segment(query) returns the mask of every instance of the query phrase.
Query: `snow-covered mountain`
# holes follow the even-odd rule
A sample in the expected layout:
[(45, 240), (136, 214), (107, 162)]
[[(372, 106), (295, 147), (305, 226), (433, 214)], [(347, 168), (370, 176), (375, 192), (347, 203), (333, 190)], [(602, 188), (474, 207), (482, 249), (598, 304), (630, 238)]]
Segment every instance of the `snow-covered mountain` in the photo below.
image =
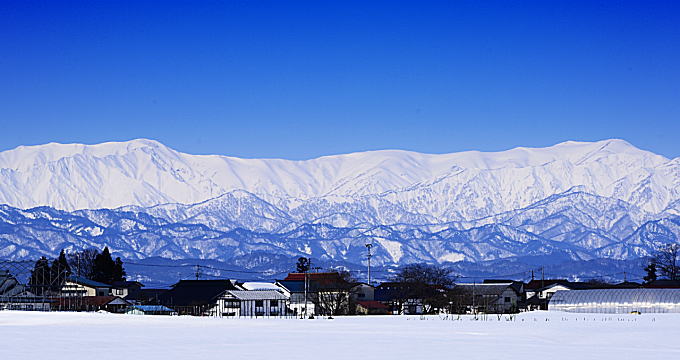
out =
[(660, 244), (680, 241), (680, 159), (668, 159), (636, 148), (620, 139), (588, 143), (567, 142), (543, 149), (520, 148), (496, 153), (468, 152), (435, 156), (403, 151), (378, 151), (325, 157), (304, 161), (254, 159), (182, 154), (148, 139), (127, 142), (92, 145), (49, 145), (18, 148), (0, 153), (0, 204), (0, 250), (0, 258), (33, 259), (40, 255), (54, 256), (59, 250), (109, 246), (116, 255), (128, 258), (207, 259), (279, 272), (296, 256), (310, 256), (324, 263), (358, 266), (365, 262), (365, 243), (374, 244), (373, 265), (386, 267), (415, 262), (450, 264), (514, 261), (538, 257), (544, 261), (591, 261), (588, 267), (600, 260), (631, 261), (651, 254)]
[(0, 153), (0, 203), (20, 208), (48, 206), (64, 210), (111, 208), (132, 205), (146, 207), (169, 203), (192, 204), (207, 201), (236, 190), (246, 191), (304, 222), (327, 218), (336, 225), (351, 225), (354, 221), (387, 224), (402, 222), (443, 222), (473, 220), (524, 207), (555, 194), (577, 187), (588, 193), (621, 200), (652, 214), (660, 213), (680, 198), (680, 158), (671, 160), (637, 148), (622, 140), (608, 140), (596, 142), (567, 142), (544, 148), (519, 148), (495, 153), (471, 152), (436, 155), (394, 150), (376, 151), (322, 157), (303, 161), (272, 159), (245, 159), (213, 155), (191, 155), (178, 152), (152, 140), (135, 140), (126, 142), (91, 145), (53, 143), (39, 146), (23, 146)]

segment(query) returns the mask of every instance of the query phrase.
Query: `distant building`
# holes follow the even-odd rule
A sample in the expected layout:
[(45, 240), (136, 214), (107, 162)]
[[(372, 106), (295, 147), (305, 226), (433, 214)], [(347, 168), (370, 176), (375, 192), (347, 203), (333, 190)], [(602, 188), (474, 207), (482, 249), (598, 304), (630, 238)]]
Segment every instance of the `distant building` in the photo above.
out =
[(549, 301), (548, 309), (552, 311), (558, 311), (582, 313), (630, 313), (634, 312), (645, 313), (680, 313), (680, 289), (650, 289), (641, 288), (637, 289), (603, 289), (568, 291), (556, 291)]
[(523, 303), (528, 310), (547, 310), (549, 301), (554, 294), (559, 291), (584, 290), (617, 288), (618, 287), (622, 288), (631, 287), (630, 283), (623, 283), (619, 285), (615, 285), (595, 282), (572, 282), (565, 279), (553, 279), (549, 280), (533, 280), (525, 286), (526, 301)]
[(422, 288), (422, 284), (395, 282), (386, 282), (375, 287), (374, 294), (374, 300), (379, 301), (387, 306), (391, 314), (400, 315), (424, 314), (424, 296), (426, 295)]
[(69, 276), (62, 287), (61, 292), (61, 297), (68, 297), (97, 296), (109, 296), (111, 293), (111, 285), (95, 281), (79, 276)]
[(354, 283), (352, 285), (350, 295), (352, 302), (365, 301), (373, 301), (375, 298), (375, 287), (366, 283)]
[(288, 298), (280, 292), (275, 290), (228, 290), (218, 297), (216, 306), (211, 311), (211, 315), (215, 316), (238, 317), (271, 317), (284, 316), (288, 315), (287, 306), (287, 302)]
[(158, 295), (160, 304), (173, 309), (180, 315), (186, 315), (205, 316), (210, 315), (212, 308), (217, 305), (218, 298), (227, 290), (238, 290), (230, 280), (182, 280), (175, 284), (168, 290)]
[(517, 285), (512, 282), (506, 283), (457, 284), (449, 293), (449, 297), (452, 305), (457, 309), (453, 312), (493, 313), (511, 313), (519, 310), (519, 305), (522, 299), (522, 295)]
[(111, 295), (118, 296), (122, 298), (127, 298), (129, 295), (131, 298), (135, 298), (136, 294), (140, 292), (141, 288), (145, 286), (139, 282), (135, 281), (116, 281), (111, 284), (112, 289), (111, 291)]

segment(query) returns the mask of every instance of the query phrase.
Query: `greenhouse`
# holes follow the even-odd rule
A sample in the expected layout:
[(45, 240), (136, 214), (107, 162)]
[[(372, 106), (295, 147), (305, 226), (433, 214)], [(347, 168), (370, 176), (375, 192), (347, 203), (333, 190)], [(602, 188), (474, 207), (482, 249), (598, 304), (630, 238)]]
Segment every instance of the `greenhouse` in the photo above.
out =
[(630, 313), (634, 312), (647, 313), (680, 313), (680, 289), (644, 289), (612, 289), (578, 290), (557, 291), (549, 301), (549, 310), (582, 313)]

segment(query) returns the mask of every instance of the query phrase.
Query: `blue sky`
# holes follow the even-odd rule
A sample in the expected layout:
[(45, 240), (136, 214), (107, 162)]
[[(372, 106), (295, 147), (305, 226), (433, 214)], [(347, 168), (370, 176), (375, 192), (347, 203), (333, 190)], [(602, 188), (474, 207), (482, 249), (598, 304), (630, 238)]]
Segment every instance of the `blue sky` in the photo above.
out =
[(93, 143), (144, 137), (155, 139), (183, 152), (300, 159), (345, 152), (392, 148), (438, 153), (475, 149), (491, 151), (520, 146), (544, 146), (567, 140), (595, 140), (620, 137), (642, 148), (671, 157), (680, 157), (680, 1), (447, 1), (379, 2), (211, 1), (142, 1), (40, 2), (0, 1), (0, 150), (52, 141)]

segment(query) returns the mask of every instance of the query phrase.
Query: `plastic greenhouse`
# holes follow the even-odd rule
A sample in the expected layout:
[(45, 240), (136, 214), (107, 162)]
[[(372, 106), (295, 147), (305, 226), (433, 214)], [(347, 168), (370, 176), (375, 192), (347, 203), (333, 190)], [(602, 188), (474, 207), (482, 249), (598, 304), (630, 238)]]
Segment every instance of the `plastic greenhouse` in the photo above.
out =
[(549, 310), (584, 313), (629, 313), (633, 312), (648, 313), (680, 313), (680, 289), (597, 289), (595, 290), (569, 290), (557, 291), (549, 301)]

